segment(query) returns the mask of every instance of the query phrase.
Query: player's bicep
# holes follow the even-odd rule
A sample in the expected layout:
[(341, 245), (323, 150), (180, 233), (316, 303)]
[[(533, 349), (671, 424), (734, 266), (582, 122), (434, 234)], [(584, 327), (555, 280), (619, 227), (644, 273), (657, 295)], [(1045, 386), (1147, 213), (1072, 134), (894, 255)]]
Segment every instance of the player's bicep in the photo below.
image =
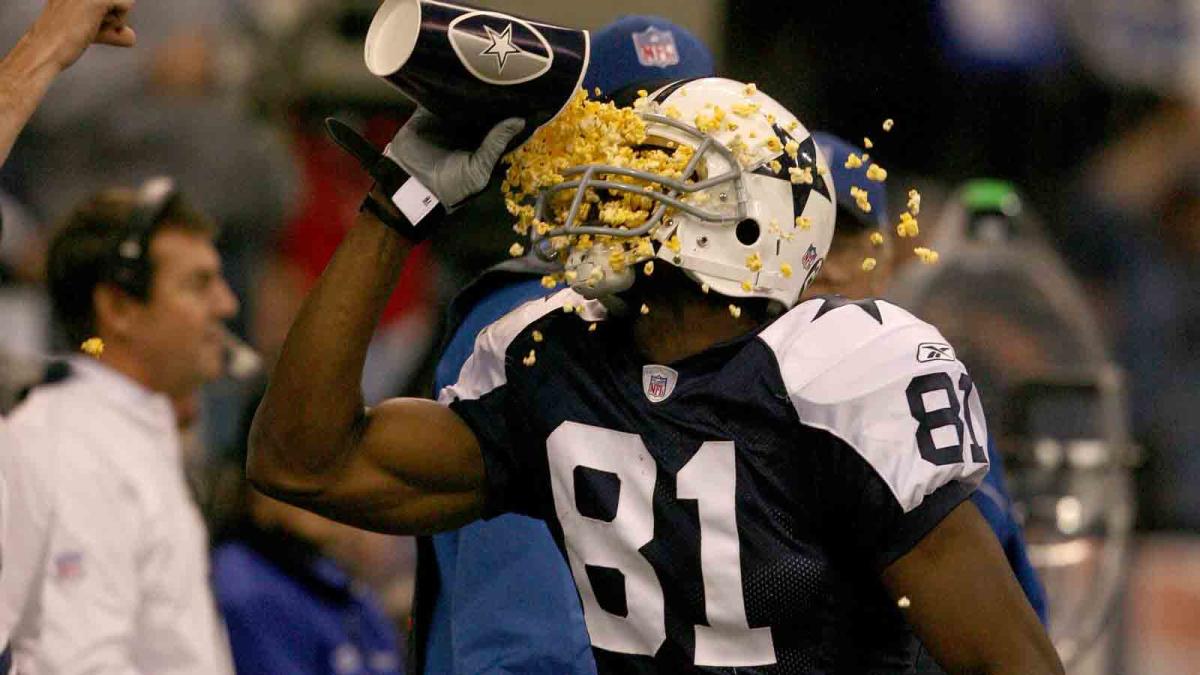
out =
[(479, 443), (470, 428), (451, 410), (434, 402), (420, 399), (392, 399), (366, 411), (353, 440), (353, 446), (335, 479), (307, 506), (331, 518), (364, 528), (395, 533), (431, 532), (460, 526), (478, 517), (483, 503), (484, 470)]
[(882, 579), (891, 594), (904, 606), (907, 617), (924, 644), (947, 672), (1012, 673), (1062, 673), (1062, 667), (1046, 634), (1013, 575), (996, 538), (973, 504), (968, 501), (960, 504), (912, 548), (883, 571)]

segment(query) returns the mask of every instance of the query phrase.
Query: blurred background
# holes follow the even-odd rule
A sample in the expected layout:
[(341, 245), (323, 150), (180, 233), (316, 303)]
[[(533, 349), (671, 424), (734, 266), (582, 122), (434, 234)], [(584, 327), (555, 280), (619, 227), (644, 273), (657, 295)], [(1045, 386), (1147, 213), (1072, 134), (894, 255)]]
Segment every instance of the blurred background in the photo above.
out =
[[(1012, 487), (1051, 600), (1051, 631), (1075, 673), (1196, 673), (1200, 655), (1200, 275), (1200, 0), (919, 0), (798, 3), (775, 0), (611, 0), (606, 3), (496, 0), (472, 3), (576, 27), (595, 28), (625, 13), (660, 14), (694, 31), (714, 49), (721, 74), (756, 83), (813, 128), (875, 142), (872, 156), (890, 170), (891, 204), (904, 204), (910, 187), (923, 192), (921, 242), (942, 252), (937, 268), (902, 269), (910, 254), (898, 252), (899, 275), (889, 293), (948, 334), (988, 398), (989, 426), (1010, 463)], [(412, 109), (403, 97), (366, 73), (362, 42), (377, 3), (370, 0), (178, 0), (138, 5), (136, 50), (93, 49), (55, 85), (0, 176), (0, 200), (6, 231), (0, 250), (0, 410), (41, 373), (46, 355), (60, 349), (40, 287), (45, 243), (54, 225), (80, 197), (115, 183), (131, 184), (165, 172), (221, 223), (226, 268), (244, 307), (234, 329), (269, 360), (277, 353), (292, 317), (349, 225), (370, 180), (325, 138), (320, 121), (335, 113), (383, 144)], [(369, 402), (399, 394), (429, 395), (431, 355), (445, 304), (480, 269), (505, 257), (512, 233), (494, 194), (420, 253), (390, 305), (371, 350), (364, 385)], [(399, 632), (406, 630), (413, 576), (412, 542), (347, 530), (329, 548), (360, 580), (379, 590)], [(238, 455), (240, 421), (256, 387), (231, 381), (213, 387), (194, 443), (197, 491), (211, 505), (220, 505), (219, 461)], [(0, 8), (0, 43), (7, 50), (35, 17), (42, 0), (6, 0)], [(983, 177), (1003, 180), (986, 190), (967, 181)]]

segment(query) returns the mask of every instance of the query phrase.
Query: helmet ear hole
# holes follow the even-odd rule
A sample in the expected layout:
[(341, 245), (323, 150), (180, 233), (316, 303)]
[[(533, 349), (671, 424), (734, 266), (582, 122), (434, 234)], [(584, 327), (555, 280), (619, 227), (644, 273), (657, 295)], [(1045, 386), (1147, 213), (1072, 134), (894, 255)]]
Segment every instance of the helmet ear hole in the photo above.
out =
[(739, 242), (746, 246), (750, 246), (758, 242), (761, 235), (761, 230), (757, 221), (753, 219), (745, 219), (738, 223), (736, 227), (735, 234)]

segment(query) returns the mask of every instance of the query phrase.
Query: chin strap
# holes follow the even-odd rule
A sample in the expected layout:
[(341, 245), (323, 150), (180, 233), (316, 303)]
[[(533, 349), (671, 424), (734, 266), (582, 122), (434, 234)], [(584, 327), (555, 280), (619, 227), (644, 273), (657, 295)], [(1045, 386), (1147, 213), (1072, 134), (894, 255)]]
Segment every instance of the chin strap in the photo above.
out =
[(368, 194), (359, 210), (368, 212), (402, 236), (415, 242), (423, 241), (446, 216), (446, 209), (429, 189), (395, 162), (387, 157), (350, 126), (334, 118), (326, 118), (326, 129), (336, 143), (354, 157), (375, 181), (375, 187)]

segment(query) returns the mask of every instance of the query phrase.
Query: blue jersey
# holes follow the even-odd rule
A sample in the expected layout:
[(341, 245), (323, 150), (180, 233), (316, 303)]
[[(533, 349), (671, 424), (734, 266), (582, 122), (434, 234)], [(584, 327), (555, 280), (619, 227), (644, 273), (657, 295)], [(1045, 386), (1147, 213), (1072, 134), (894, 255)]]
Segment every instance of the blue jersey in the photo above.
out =
[(349, 577), (331, 560), (316, 553), (314, 549), (284, 535), (249, 529), (236, 538), (219, 545), (213, 553), (213, 585), (217, 603), (227, 625), (234, 662), (239, 673), (287, 673), (291, 675), (400, 675), (404, 668), (395, 638), (396, 628), (371, 598), (352, 586)]
[(544, 520), (570, 564), (600, 672), (725, 672), (730, 667), (768, 673), (905, 671), (915, 660), (915, 641), (903, 617), (878, 582), (878, 572), (904, 554), (970, 493), (986, 471), (986, 425), (967, 372), (951, 355), (937, 331), (890, 303), (816, 299), (800, 305), (762, 330), (672, 364), (646, 364), (630, 351), (629, 325), (609, 319), (600, 304), (566, 290), (522, 306), (481, 333), (455, 384), (439, 397), (462, 417), (480, 439), (486, 467), (488, 515), (512, 511)]

